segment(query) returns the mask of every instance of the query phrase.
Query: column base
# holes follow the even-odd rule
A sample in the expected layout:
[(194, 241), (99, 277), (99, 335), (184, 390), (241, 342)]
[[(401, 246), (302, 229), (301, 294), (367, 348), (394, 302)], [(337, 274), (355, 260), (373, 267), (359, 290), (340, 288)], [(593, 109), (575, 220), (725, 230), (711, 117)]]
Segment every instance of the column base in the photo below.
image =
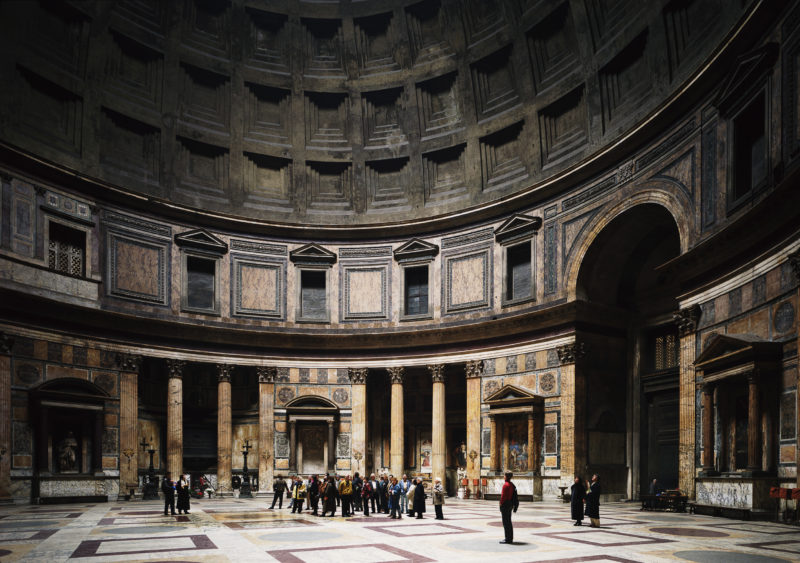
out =
[(5, 497), (0, 497), (0, 505), (7, 505), (14, 504), (14, 500), (13, 497), (7, 496), (3, 496)]
[(715, 477), (720, 476), (720, 472), (715, 470), (704, 470), (699, 473), (698, 477)]
[(768, 472), (758, 469), (748, 469), (740, 474), (742, 478), (752, 478), (761, 477), (774, 476)]

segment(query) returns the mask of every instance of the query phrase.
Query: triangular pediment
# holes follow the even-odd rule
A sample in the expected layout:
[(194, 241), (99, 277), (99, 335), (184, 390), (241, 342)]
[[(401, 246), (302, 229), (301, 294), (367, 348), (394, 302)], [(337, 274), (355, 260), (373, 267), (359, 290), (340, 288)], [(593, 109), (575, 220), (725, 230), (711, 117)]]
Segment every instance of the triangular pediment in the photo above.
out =
[(751, 95), (764, 85), (764, 79), (771, 70), (778, 56), (779, 49), (777, 43), (769, 43), (759, 48), (741, 55), (737, 61), (736, 67), (723, 82), (715, 101), (715, 105), (719, 108), (721, 114), (725, 116), (735, 111), (739, 103), (747, 102)]
[(494, 231), (495, 239), (499, 242), (503, 242), (522, 238), (533, 235), (542, 226), (542, 218), (519, 214), (515, 214), (504, 222)]
[(225, 254), (228, 250), (228, 246), (225, 242), (203, 229), (197, 229), (190, 231), (175, 235), (174, 240), (178, 246), (192, 248), (218, 254)]
[(728, 334), (714, 333), (708, 337), (704, 349), (695, 362), (695, 367), (707, 371), (714, 370), (733, 365), (748, 363), (753, 363), (760, 360), (771, 360), (775, 357), (780, 357), (781, 349), (781, 343), (766, 341), (756, 336), (745, 334), (732, 335)]
[(511, 404), (528, 403), (537, 400), (541, 400), (541, 397), (523, 389), (513, 385), (507, 384), (487, 397), (484, 402), (498, 406), (504, 404)]
[(396, 261), (420, 260), (425, 259), (432, 260), (439, 253), (439, 248), (437, 245), (415, 238), (402, 245), (394, 251), (394, 256)]
[(290, 258), (293, 263), (300, 264), (317, 264), (331, 265), (335, 263), (337, 259), (336, 254), (322, 247), (315, 243), (311, 243), (290, 252)]

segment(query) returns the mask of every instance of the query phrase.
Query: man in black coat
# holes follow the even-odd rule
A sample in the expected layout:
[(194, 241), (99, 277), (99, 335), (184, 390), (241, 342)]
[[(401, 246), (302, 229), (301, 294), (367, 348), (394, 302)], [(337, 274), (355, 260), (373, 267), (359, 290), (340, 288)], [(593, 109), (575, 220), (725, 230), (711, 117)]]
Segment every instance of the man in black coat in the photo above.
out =
[(278, 501), (279, 509), (282, 509), (282, 501), (283, 495), (286, 489), (286, 484), (282, 477), (278, 475), (275, 480), (273, 484), (273, 490), (274, 494), (272, 503), (269, 509), (274, 509), (276, 501)]
[(586, 500), (585, 515), (589, 517), (591, 521), (590, 527), (599, 528), (600, 524), (599, 507), (601, 491), (598, 474), (593, 474), (588, 494), (587, 492)]
[(164, 496), (164, 515), (168, 515), (168, 508), (171, 512), (171, 515), (175, 515), (175, 484), (172, 480), (171, 473), (167, 472), (163, 481), (162, 479), (161, 489)]
[(580, 477), (576, 476), (574, 480), (574, 484), (571, 487), (571, 519), (576, 520), (574, 526), (581, 526), (584, 515), (584, 504), (586, 496), (586, 490)]

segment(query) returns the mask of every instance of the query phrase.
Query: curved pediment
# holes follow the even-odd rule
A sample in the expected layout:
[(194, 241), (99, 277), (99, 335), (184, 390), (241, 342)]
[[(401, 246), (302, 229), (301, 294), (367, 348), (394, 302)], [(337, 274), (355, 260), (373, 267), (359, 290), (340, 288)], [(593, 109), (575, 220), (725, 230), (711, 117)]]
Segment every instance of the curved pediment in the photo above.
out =
[(318, 411), (338, 411), (338, 407), (331, 401), (325, 397), (314, 395), (307, 395), (294, 398), (286, 404), (287, 410)]

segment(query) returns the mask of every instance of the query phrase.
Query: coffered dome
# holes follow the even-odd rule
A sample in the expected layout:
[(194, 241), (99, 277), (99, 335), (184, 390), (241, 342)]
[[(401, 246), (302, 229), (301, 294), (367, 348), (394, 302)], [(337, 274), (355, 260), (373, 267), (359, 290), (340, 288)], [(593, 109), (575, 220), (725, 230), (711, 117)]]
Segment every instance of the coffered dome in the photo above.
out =
[(743, 3), (725, 0), (653, 2), (630, 0), (510, 0), (323, 2), (190, 0), (171, 2), (122, 0), (118, 2), (3, 2), (4, 27), (3, 65), (13, 78), (4, 93), (2, 140), (14, 151), (28, 152), (92, 180), (98, 193), (134, 201), (144, 195), (152, 205), (288, 225), (381, 225), (489, 212), (510, 198), (538, 201), (608, 165), (600, 156), (658, 112), (663, 111), (738, 21)]

